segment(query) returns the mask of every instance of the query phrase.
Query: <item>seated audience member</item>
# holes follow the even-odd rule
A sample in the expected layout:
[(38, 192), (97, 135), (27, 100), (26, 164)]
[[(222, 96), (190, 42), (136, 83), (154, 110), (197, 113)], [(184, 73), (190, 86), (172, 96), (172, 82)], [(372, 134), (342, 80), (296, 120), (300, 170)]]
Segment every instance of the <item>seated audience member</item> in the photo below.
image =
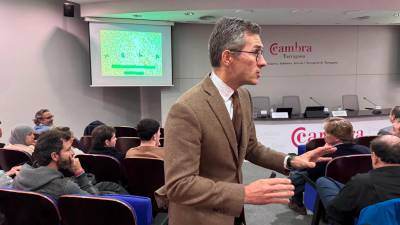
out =
[[(324, 139), (327, 145), (331, 145), (336, 147), (337, 151), (333, 153), (326, 155), (326, 157), (331, 157), (333, 158), (346, 155), (359, 154), (369, 154), (370, 152), (368, 148), (364, 146), (355, 144), (353, 142), (353, 127), (350, 121), (342, 118), (336, 117), (330, 117), (325, 120), (324, 125), (325, 136)], [(289, 208), (301, 214), (306, 215), (306, 210), (303, 204), (303, 195), (305, 182), (304, 175), (309, 177), (311, 180), (316, 181), (319, 177), (324, 176), (327, 162), (320, 162), (322, 163), (317, 163), (315, 168), (299, 171), (292, 171), (289, 177), (295, 187), (295, 192), (294, 196), (290, 199)]]
[(82, 135), (87, 136), (91, 136), (93, 130), (97, 127), (101, 125), (105, 125), (106, 124), (98, 120), (96, 120), (92, 122), (87, 125), (84, 130), (84, 134)]
[(164, 150), (160, 145), (160, 125), (158, 121), (151, 119), (143, 119), (138, 123), (137, 127), (137, 131), (140, 138), (141, 142), (140, 146), (133, 148), (129, 149), (126, 154), (126, 158), (147, 158), (164, 159), (164, 154), (165, 154)]
[(53, 121), (54, 117), (48, 109), (40, 109), (37, 113), (36, 111), (35, 117), (32, 121), (36, 124), (35, 125), (33, 128), (36, 134), (40, 134), (45, 131), (48, 131), (53, 125)]
[(102, 125), (95, 128), (92, 133), (92, 142), (91, 147), (89, 151), (90, 154), (99, 154), (112, 156), (121, 161), (123, 160), (125, 156), (115, 148), (116, 141), (115, 130), (114, 128), (106, 125)]
[(9, 144), (3, 147), (6, 149), (11, 149), (23, 151), (28, 153), (32, 155), (32, 154), (34, 150), (34, 146), (36, 141), (34, 139), (34, 132), (32, 128), (28, 126), (22, 125), (18, 125), (11, 130), (11, 135), (9, 139)]
[(73, 135), (73, 134), (69, 127), (57, 127), (53, 129), (55, 129), (63, 134), (63, 139), (71, 143), (71, 148), (75, 155), (86, 154), (83, 151), (78, 148), (72, 146), (73, 143), (75, 138)]
[(392, 124), (392, 125), (381, 129), (380, 131), (379, 129), (378, 135), (381, 135), (394, 134), (395, 130), (394, 129), (394, 124), (396, 123), (400, 123), (400, 106), (395, 106), (390, 112), (389, 116), (389, 120)]
[(14, 166), (16, 167), (12, 167), (9, 171), (6, 172), (2, 170), (0, 170), (0, 188), (10, 188), (12, 187), (13, 177), (17, 174), (18, 174), (21, 167), (22, 166)]
[(334, 224), (353, 224), (355, 217), (358, 217), (361, 210), (366, 207), (380, 202), (400, 197), (400, 138), (392, 135), (384, 135), (374, 139), (371, 143), (371, 154), (373, 170), (367, 173), (356, 175), (345, 185), (326, 177), (322, 177), (317, 180), (317, 190), (323, 204), (327, 210), (328, 220)]
[[(24, 164), (15, 178), (13, 184), (13, 188), (20, 190), (33, 191), (48, 195), (57, 200), (61, 195), (70, 194), (106, 194), (110, 193), (127, 194), (126, 190), (125, 190), (117, 184), (110, 182), (100, 182), (95, 185), (92, 184), (92, 181), (85, 172), (80, 163), (78, 158), (74, 158), (74, 154), (71, 148), (71, 143), (63, 139), (64, 134), (56, 130), (51, 130), (43, 133), (38, 140), (33, 155), (34, 165), (33, 167), (27, 164)], [(74, 174), (74, 178), (65, 177), (59, 170), (68, 170)]]

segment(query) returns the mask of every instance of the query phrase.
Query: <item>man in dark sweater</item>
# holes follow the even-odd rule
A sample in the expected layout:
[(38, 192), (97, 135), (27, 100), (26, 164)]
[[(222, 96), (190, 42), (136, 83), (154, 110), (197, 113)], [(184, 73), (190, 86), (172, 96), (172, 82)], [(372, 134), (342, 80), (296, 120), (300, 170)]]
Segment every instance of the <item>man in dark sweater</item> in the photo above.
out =
[[(45, 194), (57, 199), (62, 195), (67, 194), (99, 194), (98, 188), (94, 187), (81, 165), (78, 158), (74, 158), (74, 154), (71, 148), (71, 142), (62, 139), (63, 136), (61, 132), (55, 130), (51, 130), (43, 133), (37, 141), (33, 155), (34, 163), (33, 167), (27, 164), (22, 166), (20, 172), (14, 179), (13, 187), (20, 190), (33, 191)], [(58, 170), (68, 170), (73, 173), (75, 179), (67, 178)]]
[(345, 185), (326, 177), (322, 177), (317, 180), (317, 189), (322, 202), (327, 210), (328, 217), (330, 224), (354, 224), (354, 218), (358, 217), (361, 210), (367, 206), (391, 199), (400, 198), (400, 138), (390, 135), (384, 135), (374, 139), (371, 143), (371, 157), (373, 170), (364, 174), (359, 174), (355, 176)]
[[(326, 145), (330, 145), (336, 147), (338, 150), (333, 153), (326, 155), (326, 157), (336, 158), (340, 156), (358, 154), (369, 154), (370, 150), (366, 146), (358, 145), (353, 143), (353, 127), (350, 121), (343, 118), (335, 117), (329, 117), (324, 122), (325, 139)], [(295, 186), (295, 193), (291, 200), (289, 204), (289, 208), (300, 214), (306, 215), (306, 210), (303, 204), (303, 198), (304, 186), (306, 181), (304, 177), (305, 176), (309, 177), (311, 180), (316, 181), (320, 177), (325, 175), (325, 169), (328, 162), (321, 162), (317, 163), (315, 167), (310, 169), (299, 171), (292, 171), (289, 177)]]

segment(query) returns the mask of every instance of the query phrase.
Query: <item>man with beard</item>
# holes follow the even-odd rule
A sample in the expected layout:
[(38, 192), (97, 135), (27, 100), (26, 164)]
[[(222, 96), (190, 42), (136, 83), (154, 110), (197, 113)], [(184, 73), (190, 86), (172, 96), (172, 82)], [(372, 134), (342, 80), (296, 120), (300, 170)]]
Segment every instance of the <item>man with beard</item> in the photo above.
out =
[[(70, 194), (98, 194), (100, 193), (97, 187), (93, 185), (81, 165), (78, 158), (74, 158), (74, 154), (71, 148), (71, 142), (63, 139), (63, 133), (56, 130), (51, 130), (46, 132), (45, 132), (39, 137), (33, 154), (34, 166), (31, 166), (27, 164), (23, 165), (19, 174), (15, 177), (13, 185), (15, 189), (38, 192), (52, 197), (57, 200), (61, 195)], [(59, 170), (68, 170), (73, 173), (75, 179), (65, 177)]]
[(54, 116), (53, 115), (48, 109), (40, 109), (40, 110), (36, 112), (35, 117), (32, 121), (36, 124), (35, 125), (33, 128), (36, 134), (40, 134), (51, 129), (53, 125)]

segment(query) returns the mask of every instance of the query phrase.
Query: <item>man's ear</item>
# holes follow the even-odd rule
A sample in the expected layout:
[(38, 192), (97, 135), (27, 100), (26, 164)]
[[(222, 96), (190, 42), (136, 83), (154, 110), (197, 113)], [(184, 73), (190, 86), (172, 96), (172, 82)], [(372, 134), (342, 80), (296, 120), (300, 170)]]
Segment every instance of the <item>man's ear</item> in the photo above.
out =
[(111, 141), (110, 142), (111, 138), (110, 140), (106, 139), (104, 143), (106, 145), (104, 146), (109, 146)]
[(222, 52), (221, 59), (221, 64), (224, 64), (225, 66), (229, 66), (232, 61), (232, 54), (229, 50), (225, 50)]
[(373, 167), (375, 167), (375, 165), (379, 164), (380, 160), (373, 151), (372, 153), (371, 151), (371, 159)]
[(59, 160), (59, 156), (56, 152), (52, 152), (51, 155), (52, 160), (54, 161), (58, 161)]

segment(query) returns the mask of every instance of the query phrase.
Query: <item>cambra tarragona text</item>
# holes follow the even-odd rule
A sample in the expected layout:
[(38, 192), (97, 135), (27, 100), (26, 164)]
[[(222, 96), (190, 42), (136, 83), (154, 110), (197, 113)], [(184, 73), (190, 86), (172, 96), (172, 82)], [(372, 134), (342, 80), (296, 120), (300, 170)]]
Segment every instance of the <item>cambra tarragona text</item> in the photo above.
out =
[[(324, 131), (309, 131), (304, 127), (298, 127), (293, 130), (291, 137), (292, 144), (296, 147), (298, 147), (298, 145), (306, 144), (309, 141), (313, 139), (320, 138), (324, 138), (326, 134), (325, 133)], [(364, 136), (364, 131), (362, 130), (355, 130), (354, 133), (354, 138), (356, 138)]]
[(277, 55), (281, 53), (311, 53), (312, 51), (312, 46), (310, 45), (300, 45), (297, 41), (293, 44), (289, 45), (282, 45), (276, 42), (271, 44), (269, 50), (271, 55)]

